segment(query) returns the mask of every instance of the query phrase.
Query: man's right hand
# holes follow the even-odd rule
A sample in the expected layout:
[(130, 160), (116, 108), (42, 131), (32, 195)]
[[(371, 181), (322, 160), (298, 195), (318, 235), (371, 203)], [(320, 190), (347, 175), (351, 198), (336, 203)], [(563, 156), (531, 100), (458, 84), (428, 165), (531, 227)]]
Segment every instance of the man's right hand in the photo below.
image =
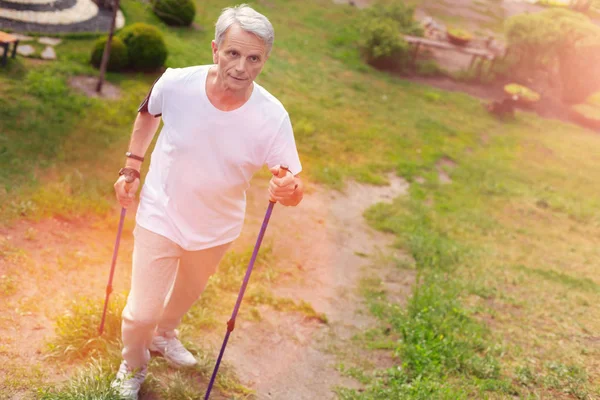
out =
[(125, 175), (121, 175), (117, 180), (114, 185), (116, 196), (120, 204), (124, 208), (128, 208), (131, 204), (136, 194), (140, 184), (140, 179), (135, 178), (133, 182), (128, 182), (128, 177)]

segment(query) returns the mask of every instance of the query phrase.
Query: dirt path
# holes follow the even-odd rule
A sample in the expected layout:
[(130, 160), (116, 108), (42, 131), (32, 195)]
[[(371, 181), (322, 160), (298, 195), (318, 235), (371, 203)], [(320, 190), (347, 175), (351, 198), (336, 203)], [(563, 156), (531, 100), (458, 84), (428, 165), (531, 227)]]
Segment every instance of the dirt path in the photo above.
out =
[[(285, 399), (289, 400), (328, 399), (334, 398), (332, 388), (338, 385), (356, 386), (356, 382), (340, 376), (335, 370), (336, 356), (327, 350), (329, 346), (342, 343), (375, 323), (362, 306), (362, 299), (357, 289), (360, 278), (366, 274), (381, 274), (384, 281), (395, 280), (395, 296), (405, 298), (410, 291), (414, 278), (411, 273), (391, 278), (385, 275), (387, 265), (365, 271), (374, 260), (363, 256), (392, 251), (389, 247), (394, 237), (376, 232), (367, 226), (362, 215), (364, 210), (376, 202), (389, 201), (407, 191), (408, 184), (396, 177), (390, 177), (391, 186), (375, 187), (350, 183), (344, 193), (335, 193), (319, 188), (306, 196), (301, 208), (296, 209), (279, 207), (274, 214), (268, 233), (273, 240), (273, 253), (277, 256), (284, 255), (278, 267), (282, 269), (296, 269), (300, 267), (304, 271), (301, 282), (284, 283), (277, 288), (277, 294), (309, 302), (317, 312), (327, 314), (328, 325), (303, 320), (301, 316), (274, 312), (267, 309), (263, 314), (265, 319), (258, 323), (243, 322), (227, 350), (227, 355), (243, 380), (256, 390), (258, 399)], [(256, 187), (251, 194), (251, 210), (263, 210), (265, 188)], [(258, 218), (248, 223), (245, 233), (258, 231)], [(386, 356), (378, 355), (378, 363), (392, 362)]]
[[(314, 186), (299, 208), (276, 207), (265, 240), (272, 245), (278, 269), (300, 271), (299, 278), (284, 280), (276, 289), (276, 294), (309, 302), (316, 311), (327, 315), (329, 324), (305, 320), (300, 314), (276, 312), (266, 307), (260, 310), (264, 320), (258, 322), (239, 321), (226, 352), (226, 362), (233, 365), (243, 383), (256, 390), (258, 399), (327, 399), (335, 397), (331, 389), (337, 385), (356, 386), (356, 382), (341, 376), (335, 369), (336, 355), (330, 348), (341, 345), (353, 335), (374, 322), (362, 308), (362, 300), (357, 291), (358, 282), (379, 253), (393, 251), (389, 246), (394, 237), (376, 232), (366, 226), (362, 213), (370, 205), (380, 201), (388, 201), (404, 193), (409, 185), (397, 177), (391, 177), (391, 185), (382, 187), (365, 186), (350, 182), (345, 193), (333, 192)], [(51, 219), (37, 223), (19, 222), (13, 227), (0, 229), (0, 276), (10, 276), (14, 292), (2, 305), (2, 319), (0, 323), (0, 389), (7, 382), (0, 398), (20, 399), (29, 389), (28, 380), (34, 378), (37, 367), (44, 370), (48, 381), (64, 381), (74, 368), (66, 366), (66, 370), (44, 361), (42, 352), (46, 339), (54, 335), (54, 320), (68, 308), (70, 301), (80, 296), (98, 298), (104, 293), (117, 222), (91, 224), (86, 221), (62, 221)], [(255, 181), (249, 194), (246, 227), (233, 249), (244, 250), (253, 244), (266, 208), (266, 181)], [(133, 214), (130, 213), (121, 246), (114, 284), (116, 293), (127, 291), (130, 278)], [(367, 273), (380, 275), (394, 290), (394, 296), (402, 300), (409, 292), (414, 279), (411, 273), (390, 275), (386, 265), (381, 265)], [(218, 349), (223, 333), (217, 330), (208, 340)], [(387, 356), (375, 354), (376, 362), (384, 366), (392, 362)]]

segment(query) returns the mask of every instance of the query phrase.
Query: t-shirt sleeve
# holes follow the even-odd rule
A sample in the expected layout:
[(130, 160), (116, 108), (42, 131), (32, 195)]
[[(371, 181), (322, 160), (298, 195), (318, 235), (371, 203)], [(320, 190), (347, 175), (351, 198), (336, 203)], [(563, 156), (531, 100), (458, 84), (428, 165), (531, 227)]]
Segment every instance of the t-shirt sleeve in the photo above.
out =
[(266, 162), (268, 167), (271, 168), (277, 165), (287, 165), (292, 173), (292, 174), (296, 175), (301, 172), (302, 168), (297, 149), (289, 115), (286, 115), (272, 143), (268, 153)]
[(163, 75), (156, 80), (145, 98), (138, 109), (138, 112), (147, 112), (156, 117), (161, 116), (163, 111), (163, 103), (169, 83), (170, 77), (173, 71), (170, 67), (163, 74)]

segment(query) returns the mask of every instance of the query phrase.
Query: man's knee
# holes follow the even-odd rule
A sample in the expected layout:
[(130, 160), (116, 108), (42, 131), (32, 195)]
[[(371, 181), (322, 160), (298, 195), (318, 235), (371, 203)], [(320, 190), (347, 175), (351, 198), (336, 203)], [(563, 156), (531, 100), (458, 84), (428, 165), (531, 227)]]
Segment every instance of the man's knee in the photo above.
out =
[(155, 328), (159, 321), (159, 313), (140, 310), (138, 311), (132, 310), (126, 306), (124, 309), (122, 314), (123, 328), (124, 331), (129, 329), (138, 330), (151, 330)]

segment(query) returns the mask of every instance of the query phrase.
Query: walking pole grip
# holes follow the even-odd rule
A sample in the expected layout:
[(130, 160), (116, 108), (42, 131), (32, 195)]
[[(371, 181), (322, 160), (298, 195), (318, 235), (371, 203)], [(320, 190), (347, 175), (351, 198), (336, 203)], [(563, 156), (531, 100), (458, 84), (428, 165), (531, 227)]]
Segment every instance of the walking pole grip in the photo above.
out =
[[(289, 172), (290, 172), (289, 167), (285, 164), (281, 164), (278, 172), (275, 176), (279, 178), (285, 177), (288, 171)], [(277, 202), (275, 201), (269, 200), (271, 204), (275, 204)]]

